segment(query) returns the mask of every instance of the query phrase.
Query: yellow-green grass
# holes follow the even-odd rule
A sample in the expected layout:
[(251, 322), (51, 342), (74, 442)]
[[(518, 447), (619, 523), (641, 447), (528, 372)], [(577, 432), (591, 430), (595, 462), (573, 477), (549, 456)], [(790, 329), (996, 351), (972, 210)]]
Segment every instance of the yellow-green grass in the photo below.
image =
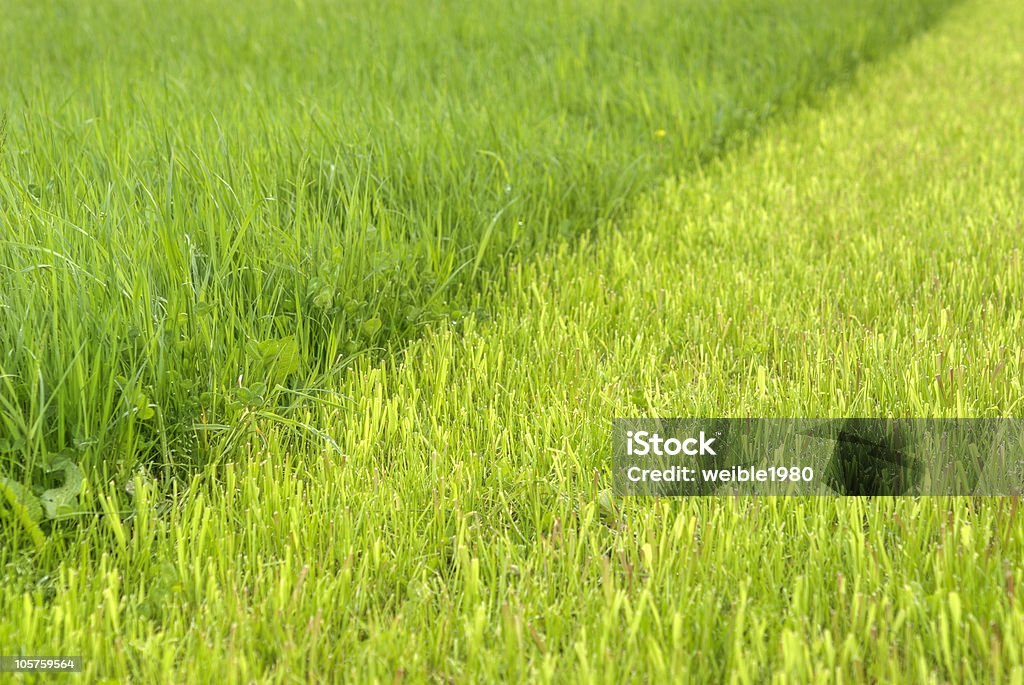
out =
[(852, 415), (993, 416), (1022, 414), (1021, 226), (1024, 131), (1019, 124), (1024, 75), (1024, 6), (1012, 0), (974, 0), (954, 10), (938, 28), (840, 92), (698, 172), (684, 174), (642, 198), (627, 218), (604, 224), (592, 242), (568, 243), (492, 278), (470, 304), (491, 316), (435, 327), (384, 362), (363, 358), (334, 378), (329, 399), (303, 404), (286, 417), (252, 406), (239, 417), (224, 459), (168, 492), (159, 472), (138, 471), (132, 481), (89, 482), (81, 506), (104, 514), (52, 534), (38, 554), (15, 524), (5, 523), (5, 585), (0, 591), (0, 642), (7, 651), (83, 654), (89, 680), (102, 677), (138, 682), (477, 681), (892, 682), (1024, 682), (1024, 535), (1016, 499), (772, 499), (616, 500), (608, 496), (610, 419), (622, 415), (848, 416)]

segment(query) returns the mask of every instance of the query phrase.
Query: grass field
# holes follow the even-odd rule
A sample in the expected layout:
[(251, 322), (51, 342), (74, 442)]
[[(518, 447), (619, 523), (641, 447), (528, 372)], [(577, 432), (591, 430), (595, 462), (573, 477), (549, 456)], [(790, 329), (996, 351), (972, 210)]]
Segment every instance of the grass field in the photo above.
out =
[[(21, 6), (0, 21), (6, 121), (0, 182), (0, 461), (4, 486), (0, 653), (83, 654), (89, 682), (403, 681), (1024, 681), (1024, 536), (1015, 499), (616, 499), (609, 496), (608, 431), (613, 416), (1022, 416), (1022, 220), (1024, 216), (1024, 6), (1009, 0), (969, 0), (945, 12), (947, 2), (688, 3), (590, 4), (359, 9), (241, 5), (173, 12), (100, 3), (86, 7)], [(33, 40), (19, 29), (36, 21), (44, 29)], [(49, 46), (30, 58), (29, 39)]]
[(235, 449), (242, 412), (255, 406), (285, 416), (304, 401), (331, 401), (356, 356), (385, 356), (427, 328), (460, 323), (474, 312), (473, 295), (515, 263), (624, 215), (628, 202), (658, 179), (711, 157), (727, 143), (848, 75), (852, 63), (879, 56), (942, 12), (949, 0), (843, 2), (814, 0), (586, 2), (376, 4), (244, 2), (129, 4), (110, 2), (18, 3), (0, 22), (6, 129), (0, 190), (4, 280), (0, 331), (6, 440), (30, 471), (67, 449), (72, 460), (121, 477), (141, 463), (193, 468), (227, 456)]

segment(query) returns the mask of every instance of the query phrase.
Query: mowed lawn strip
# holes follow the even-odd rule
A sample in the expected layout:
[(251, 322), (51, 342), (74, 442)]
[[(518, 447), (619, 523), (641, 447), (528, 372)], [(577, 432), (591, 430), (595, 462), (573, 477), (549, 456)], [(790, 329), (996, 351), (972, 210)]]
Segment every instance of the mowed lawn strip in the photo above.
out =
[(1015, 499), (787, 499), (615, 500), (608, 495), (610, 418), (635, 415), (836, 416), (872, 415), (975, 416), (1022, 415), (1022, 259), (1019, 247), (1024, 138), (1019, 116), (1024, 80), (1024, 6), (1010, 0), (966, 3), (895, 59), (865, 72), (851, 88), (706, 169), (665, 184), (619, 224), (606, 224), (593, 245), (569, 244), (494, 281), (473, 304), (493, 316), (431, 331), (383, 365), (361, 359), (339, 379), (333, 402), (308, 403), (287, 422), (268, 411), (250, 413), (226, 464), (206, 469), (186, 488), (166, 498), (158, 480), (141, 471), (130, 484), (91, 485), (84, 504), (107, 512), (34, 556), (5, 555), (9, 580), (0, 592), (0, 642), (31, 652), (84, 653), (89, 675), (192, 682), (347, 678), (354, 681), (763, 681), (1019, 681), (1024, 675), (1023, 532)]
[(638, 192), (663, 177), (719, 154), (728, 141), (809, 100), (863, 62), (886, 54), (942, 14), (952, 0), (726, 0), (692, 0), (379, 3), (251, 0), (133, 4), (104, 0), (85, 4), (62, 0), (50, 3), (15, 2), (0, 17), (0, 420), (0, 469), (16, 480), (43, 485), (41, 472), (64, 452), (77, 463), (122, 478), (139, 464), (158, 463), (179, 475), (229, 452), (237, 436), (222, 428), (239, 422), (248, 408), (264, 407), (289, 417), (292, 407), (333, 388), (355, 355), (385, 355), (429, 326), (457, 322), (472, 313), (471, 294), (512, 261), (530, 258), (557, 240), (582, 235), (623, 212)]

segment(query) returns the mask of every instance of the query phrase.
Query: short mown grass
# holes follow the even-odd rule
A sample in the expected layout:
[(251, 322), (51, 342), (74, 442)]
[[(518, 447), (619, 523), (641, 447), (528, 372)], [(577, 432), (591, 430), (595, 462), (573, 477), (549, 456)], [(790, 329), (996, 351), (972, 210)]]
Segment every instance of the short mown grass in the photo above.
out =
[[(1017, 499), (789, 498), (614, 499), (609, 495), (610, 423), (614, 416), (1021, 416), (1024, 265), (1020, 249), (1024, 136), (1018, 94), (1024, 90), (1024, 7), (1012, 0), (969, 0), (913, 44), (758, 136), (738, 136), (732, 150), (638, 195), (623, 214), (598, 223), (591, 241), (551, 239), (542, 253), (480, 268), (481, 280), (463, 294), (467, 315), (432, 324), (386, 354), (356, 355), (336, 371), (292, 381), (293, 347), (285, 336), (236, 341), (253, 360), (235, 386), (253, 392), (245, 374), (284, 375), (278, 391), (302, 399), (289, 406), (222, 396), (241, 404), (230, 424), (201, 413), (193, 438), (219, 457), (176, 477), (158, 460), (125, 475), (116, 468), (88, 472), (75, 515), (48, 526), (37, 549), (25, 527), (7, 515), (3, 524), (0, 643), (7, 652), (83, 654), (88, 678), (142, 682), (470, 682), (474, 681), (609, 682), (1023, 682), (1024, 678), (1024, 536)], [(244, 319), (226, 303), (210, 302), (206, 330), (220, 336)], [(105, 357), (84, 345), (70, 377)], [(69, 394), (57, 403), (73, 413), (101, 411)], [(130, 407), (137, 414), (154, 404), (154, 422), (166, 408), (149, 400)], [(55, 266), (36, 270), (35, 278), (65, 279)], [(300, 369), (306, 362), (305, 338), (297, 337)]]

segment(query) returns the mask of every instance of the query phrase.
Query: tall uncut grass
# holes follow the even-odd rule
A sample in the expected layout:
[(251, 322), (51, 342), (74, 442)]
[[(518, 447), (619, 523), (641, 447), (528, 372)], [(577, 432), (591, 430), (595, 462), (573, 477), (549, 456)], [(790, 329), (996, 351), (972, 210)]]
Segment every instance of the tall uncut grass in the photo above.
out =
[(776, 113), (791, 110), (865, 60), (878, 57), (928, 23), (950, 4), (947, 0), (803, 0), (366, 3), (248, 1), (137, 3), (104, 0), (96, 2), (7, 3), (0, 18), (0, 106), (4, 123), (0, 153), (0, 467), (10, 480), (46, 488), (72, 476), (70, 463), (123, 475), (140, 463), (191, 468), (232, 452), (254, 411), (301, 431), (323, 430), (294, 423), (293, 407), (304, 402), (342, 403), (337, 380), (353, 358), (369, 350), (392, 349), (428, 326), (458, 325), (469, 314), (486, 319), (490, 311), (471, 311), (471, 295), (493, 275), (560, 238), (578, 236), (621, 215), (629, 200), (659, 177), (713, 157), (736, 134), (751, 132)]

